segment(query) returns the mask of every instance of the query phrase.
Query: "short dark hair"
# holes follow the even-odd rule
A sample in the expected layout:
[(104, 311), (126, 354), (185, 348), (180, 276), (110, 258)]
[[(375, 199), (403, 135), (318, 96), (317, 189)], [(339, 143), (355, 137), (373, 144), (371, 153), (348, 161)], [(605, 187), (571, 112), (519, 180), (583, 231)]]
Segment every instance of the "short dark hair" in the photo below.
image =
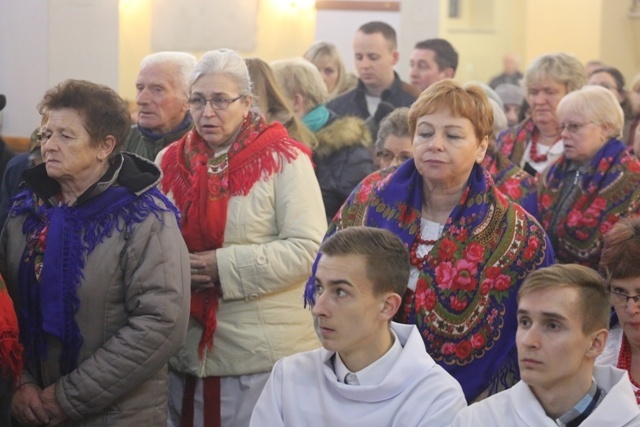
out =
[(394, 51), (397, 47), (397, 38), (396, 31), (388, 24), (384, 22), (380, 21), (374, 21), (363, 24), (359, 27), (358, 32), (363, 32), (361, 33), (368, 34), (381, 33), (383, 36), (389, 43)]
[(410, 267), (408, 250), (398, 236), (387, 230), (369, 227), (356, 226), (347, 228), (337, 232), (322, 243), (320, 250), (321, 254), (332, 257), (337, 256), (360, 255), (366, 258), (367, 276), (374, 285), (374, 294), (378, 295), (388, 292), (396, 293), (402, 297), (407, 287)]
[(612, 229), (604, 235), (604, 245), (601, 254), (600, 265), (600, 269), (607, 280), (616, 279), (625, 279), (635, 277), (640, 277), (640, 264), (638, 261), (640, 258), (640, 217), (630, 217), (622, 219), (615, 224)]
[(575, 264), (556, 264), (551, 266), (539, 269), (529, 274), (525, 279), (518, 292), (517, 299), (519, 303), (523, 297), (541, 290), (564, 288), (571, 288), (578, 290), (580, 303), (579, 310), (583, 318), (582, 330), (586, 335), (599, 329), (608, 329), (610, 314), (610, 299), (604, 279), (593, 269)]
[(112, 155), (119, 152), (129, 132), (131, 125), (130, 114), (126, 102), (112, 89), (106, 86), (83, 80), (68, 79), (48, 90), (38, 105), (38, 110), (45, 120), (51, 111), (68, 108), (77, 111), (83, 120), (85, 128), (90, 136), (92, 144), (98, 144), (110, 135), (114, 137), (116, 143)]
[(443, 70), (449, 68), (453, 69), (455, 75), (458, 64), (458, 53), (447, 40), (438, 38), (429, 39), (415, 43), (414, 49), (429, 50), (435, 51), (435, 60), (440, 70)]

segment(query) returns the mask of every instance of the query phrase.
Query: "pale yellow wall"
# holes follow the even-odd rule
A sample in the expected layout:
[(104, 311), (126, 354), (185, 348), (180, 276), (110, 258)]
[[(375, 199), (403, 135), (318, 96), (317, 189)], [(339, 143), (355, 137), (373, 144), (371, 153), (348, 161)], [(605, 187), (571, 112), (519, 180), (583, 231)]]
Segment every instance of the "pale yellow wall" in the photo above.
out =
[(604, 3), (601, 20), (602, 30), (601, 48), (600, 57), (605, 63), (616, 67), (622, 72), (626, 79), (628, 86), (636, 74), (640, 73), (640, 18), (630, 19), (628, 15), (630, 6), (629, 1), (623, 0), (602, 0)]
[[(456, 77), (460, 81), (478, 80), (485, 82), (500, 71), (502, 55), (509, 52), (519, 54), (523, 61), (522, 70), (533, 59), (541, 54), (562, 51), (574, 54), (582, 62), (599, 58), (621, 69), (629, 81), (640, 69), (640, 19), (628, 19), (629, 2), (625, 0), (461, 0), (461, 19), (447, 18), (449, 0), (440, 0), (440, 36), (450, 41), (459, 53), (460, 61)], [(268, 61), (281, 58), (301, 55), (314, 40), (316, 13), (309, 0), (305, 0), (296, 8), (291, 8), (292, 0), (259, 0), (256, 49), (250, 52), (239, 52), (245, 57), (260, 57)], [(141, 58), (151, 52), (151, 0), (120, 0), (120, 50), (119, 89), (122, 96), (131, 99), (135, 97), (134, 83)], [(193, 52), (197, 57), (203, 52)]]
[[(601, 42), (601, 30), (600, 19), (603, 0), (526, 0), (525, 59), (527, 63), (533, 59), (543, 54), (562, 51), (574, 55), (583, 63), (599, 57)], [(619, 0), (604, 0), (608, 3)]]
[(135, 100), (135, 80), (141, 59), (151, 52), (151, 0), (120, 0), (119, 23), (119, 92), (122, 97), (129, 100)]
[(461, 13), (460, 18), (448, 18), (448, 0), (440, 0), (440, 16), (441, 28), (440, 37), (447, 39), (459, 53), (459, 64), (455, 79), (465, 82), (472, 80), (487, 82), (495, 75), (501, 73), (502, 63), (502, 58), (505, 53), (515, 53), (523, 57), (525, 44), (524, 37), (524, 25), (525, 21), (523, 0), (487, 0), (461, 1)]
[(626, 0), (460, 0), (460, 18), (454, 19), (448, 17), (449, 0), (440, 0), (440, 17), (441, 27), (440, 36), (450, 41), (459, 52), (460, 62), (456, 78), (462, 81), (475, 80), (486, 81), (500, 70), (503, 53), (514, 52), (522, 57), (522, 69), (535, 58), (543, 54), (561, 51), (575, 55), (582, 63), (596, 58), (620, 69), (629, 81), (640, 71), (640, 19), (629, 19), (630, 2)]
[[(314, 39), (316, 15), (312, 2), (308, 0), (260, 0), (258, 8), (256, 49), (249, 52), (238, 52), (244, 57), (259, 57), (267, 61), (294, 56), (301, 56)], [(135, 99), (135, 80), (141, 59), (151, 52), (151, 0), (120, 0), (120, 59), (119, 92), (125, 99)], [(204, 52), (191, 52), (198, 57)], [(297, 2), (297, 6), (291, 6)]]

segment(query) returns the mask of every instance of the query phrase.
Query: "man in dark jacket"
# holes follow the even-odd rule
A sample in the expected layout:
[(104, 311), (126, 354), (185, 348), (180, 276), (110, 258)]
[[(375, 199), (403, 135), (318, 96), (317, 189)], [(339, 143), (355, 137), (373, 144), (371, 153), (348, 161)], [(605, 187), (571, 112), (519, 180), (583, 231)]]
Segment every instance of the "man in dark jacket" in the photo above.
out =
[(417, 89), (402, 81), (393, 69), (399, 58), (397, 47), (396, 32), (392, 27), (383, 22), (374, 21), (362, 25), (356, 33), (353, 43), (356, 69), (359, 76), (358, 84), (356, 88), (334, 99), (327, 104), (328, 108), (340, 116), (355, 116), (365, 119), (374, 115), (382, 100), (396, 107), (410, 106), (420, 93)]
[(193, 127), (188, 104), (188, 79), (196, 61), (193, 55), (182, 52), (159, 52), (148, 55), (142, 60), (140, 70), (136, 80), (136, 102), (138, 106), (138, 123), (132, 127), (124, 144), (124, 151), (132, 152), (153, 161), (159, 152), (166, 146), (179, 139)]

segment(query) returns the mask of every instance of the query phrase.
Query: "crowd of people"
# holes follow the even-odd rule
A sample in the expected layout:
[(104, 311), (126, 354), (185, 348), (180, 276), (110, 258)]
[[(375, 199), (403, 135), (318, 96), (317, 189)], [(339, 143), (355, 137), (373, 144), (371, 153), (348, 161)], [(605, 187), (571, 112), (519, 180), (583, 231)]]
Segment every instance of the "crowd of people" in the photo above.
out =
[(221, 48), (196, 57), (185, 52), (158, 52), (143, 58), (136, 81), (136, 119), (133, 125), (127, 104), (112, 88), (71, 78), (47, 90), (38, 106), (42, 119), (31, 138), (30, 151), (11, 160), (5, 170), (0, 203), (0, 426), (326, 426), (330, 425), (439, 426), (640, 426), (640, 159), (640, 75), (628, 89), (620, 70), (595, 61), (591, 70), (567, 53), (549, 53), (536, 58), (521, 72), (517, 55), (504, 55), (504, 72), (485, 83), (455, 81), (459, 55), (446, 39), (430, 39), (415, 43), (407, 82), (393, 69), (400, 59), (394, 28), (378, 20), (360, 26), (352, 42), (357, 76), (347, 72), (334, 44), (318, 41), (299, 57), (268, 62)]

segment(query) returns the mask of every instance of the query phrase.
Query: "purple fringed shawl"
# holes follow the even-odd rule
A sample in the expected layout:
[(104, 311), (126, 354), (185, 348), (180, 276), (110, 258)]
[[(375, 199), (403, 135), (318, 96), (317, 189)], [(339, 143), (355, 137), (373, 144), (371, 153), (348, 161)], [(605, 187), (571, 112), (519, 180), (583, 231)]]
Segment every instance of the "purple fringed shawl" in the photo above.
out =
[[(493, 393), (512, 385), (518, 378), (515, 345), (517, 292), (522, 281), (529, 272), (553, 263), (553, 254), (546, 235), (538, 223), (518, 205), (509, 202), (503, 194), (495, 190), (493, 182), (481, 166), (475, 165), (470, 175), (467, 189), (445, 224), (443, 234), (429, 253), (429, 259), (420, 273), (415, 293), (409, 289), (405, 294), (403, 305), (396, 316), (397, 321), (417, 325), (429, 355), (460, 383), (469, 403), (486, 390)], [(386, 229), (396, 233), (409, 249), (419, 229), (423, 196), (423, 180), (412, 159), (399, 166), (396, 172), (379, 171), (364, 179), (351, 194), (330, 226), (326, 237), (347, 226), (363, 225)], [(307, 284), (305, 299), (313, 304), (313, 275)]]
[(603, 237), (621, 217), (640, 214), (640, 162), (630, 156), (622, 142), (611, 138), (595, 155), (589, 164), (587, 169), (580, 177), (574, 201), (559, 206), (559, 200), (571, 163), (563, 156), (550, 166), (540, 179), (538, 204), (542, 226), (546, 229), (556, 245), (555, 250), (558, 261), (564, 263), (577, 263), (598, 269), (603, 242)]
[[(47, 334), (52, 335), (62, 342), (60, 369), (63, 376), (77, 367), (79, 353), (83, 340), (75, 318), (80, 302), (77, 297), (76, 289), (85, 277), (84, 265), (87, 257), (104, 239), (112, 236), (114, 232), (131, 233), (134, 226), (152, 214), (159, 218), (159, 212), (173, 211), (177, 218), (178, 213), (174, 206), (155, 188), (139, 196), (124, 187), (114, 186), (78, 206), (51, 206), (38, 197), (29, 189), (16, 196), (10, 215), (15, 216), (21, 215), (25, 216), (22, 230), (27, 242), (19, 269), (20, 297), (19, 312), (21, 340), (25, 347), (25, 361), (28, 366), (37, 366), (40, 360), (47, 357)], [(44, 246), (43, 263), (39, 281), (36, 277), (35, 268), (38, 246)], [(46, 234), (46, 242), (38, 241)]]

